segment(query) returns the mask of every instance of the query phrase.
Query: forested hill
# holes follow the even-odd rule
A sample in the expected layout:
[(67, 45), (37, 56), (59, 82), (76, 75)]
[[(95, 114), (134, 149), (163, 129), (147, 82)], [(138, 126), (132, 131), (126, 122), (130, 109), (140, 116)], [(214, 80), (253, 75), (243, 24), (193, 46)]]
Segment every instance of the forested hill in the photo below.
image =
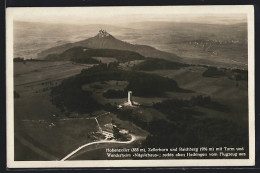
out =
[(135, 52), (122, 50), (110, 49), (90, 49), (82, 47), (74, 47), (67, 50), (60, 54), (50, 54), (44, 58), (47, 60), (55, 61), (68, 60), (69, 60), (80, 63), (87, 63), (94, 64), (99, 63), (99, 61), (93, 58), (95, 57), (114, 58), (119, 62), (126, 62), (136, 60), (141, 60), (145, 58), (141, 55)]
[(38, 54), (38, 58), (43, 58), (49, 55), (50, 54), (60, 54), (65, 51), (71, 48), (79, 46), (94, 49), (109, 49), (126, 50), (136, 52), (146, 57), (152, 57), (165, 59), (173, 61), (177, 61), (181, 59), (181, 58), (174, 54), (166, 52), (161, 51), (149, 46), (143, 45), (136, 45), (125, 42), (117, 39), (113, 36), (107, 33), (105, 35), (99, 32), (97, 35), (91, 38), (73, 43), (69, 43), (54, 47), (51, 48), (43, 51)]

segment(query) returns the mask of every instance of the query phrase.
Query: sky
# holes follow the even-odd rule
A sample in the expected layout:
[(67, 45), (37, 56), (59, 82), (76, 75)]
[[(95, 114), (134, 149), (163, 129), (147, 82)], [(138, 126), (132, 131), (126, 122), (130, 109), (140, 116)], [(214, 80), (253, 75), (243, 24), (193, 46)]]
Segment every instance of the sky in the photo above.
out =
[(7, 10), (7, 20), (13, 20), (33, 22), (55, 23), (74, 24), (82, 25), (89, 24), (99, 24), (122, 25), (133, 22), (154, 21), (179, 22), (204, 23), (215, 24), (233, 24), (237, 23), (246, 22), (247, 18), (246, 13), (248, 9), (240, 6), (195, 6), (176, 7), (170, 6), (162, 6), (152, 7), (146, 6), (148, 7), (41, 7), (9, 8)]

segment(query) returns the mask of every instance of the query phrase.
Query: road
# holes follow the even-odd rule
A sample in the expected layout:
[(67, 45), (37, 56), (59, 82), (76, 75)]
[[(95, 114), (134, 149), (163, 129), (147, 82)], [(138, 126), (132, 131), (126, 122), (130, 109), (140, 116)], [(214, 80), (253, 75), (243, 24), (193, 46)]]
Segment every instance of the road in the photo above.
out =
[(124, 144), (128, 144), (136, 140), (136, 136), (133, 136), (135, 135), (130, 134), (131, 136), (131, 140), (129, 141), (124, 141), (108, 140), (103, 140), (94, 142), (88, 143), (79, 147), (75, 150), (73, 151), (65, 157), (62, 159), (61, 160), (61, 161), (65, 161), (66, 160), (76, 153), (82, 149), (86, 147), (94, 144), (109, 143)]
[[(109, 143), (125, 144), (128, 144), (136, 140), (136, 136), (135, 136), (131, 134), (130, 134), (131, 136), (131, 140), (127, 141), (121, 141), (111, 140), (107, 140), (107, 138), (104, 140), (97, 141), (95, 142), (91, 142), (83, 145), (79, 147), (75, 150), (73, 151), (65, 157), (62, 159), (61, 160), (61, 161), (65, 161), (66, 160), (76, 153), (82, 149), (86, 147), (94, 144)], [(91, 118), (94, 119), (95, 119), (98, 127), (101, 132), (103, 131), (99, 124), (98, 120), (96, 119), (104, 115), (109, 114), (111, 113), (109, 112), (106, 113), (102, 114), (96, 117)]]

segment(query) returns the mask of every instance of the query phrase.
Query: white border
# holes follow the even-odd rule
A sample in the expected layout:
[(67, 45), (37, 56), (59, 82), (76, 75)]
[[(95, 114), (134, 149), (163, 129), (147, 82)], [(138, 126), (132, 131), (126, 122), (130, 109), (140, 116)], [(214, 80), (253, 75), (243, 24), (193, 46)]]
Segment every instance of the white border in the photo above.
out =
[[(239, 5), (235, 6), (175, 6), (139, 7), (37, 7), (15, 8), (7, 8), (6, 13), (6, 38), (7, 42), (6, 55), (6, 83), (7, 127), (7, 168), (53, 168), (62, 167), (66, 168), (77, 167), (168, 167), (191, 166), (251, 166), (255, 165), (255, 92), (254, 83), (255, 77), (254, 73), (255, 69), (254, 60), (254, 7), (251, 5)], [(134, 11), (145, 11), (145, 10), (161, 12), (171, 11), (171, 13), (182, 14), (190, 14), (191, 12), (194, 14), (247, 14), (248, 24), (248, 74), (249, 118), (249, 159), (216, 159), (170, 160), (117, 160), (83, 161), (14, 161), (14, 130), (13, 81), (13, 20), (15, 16), (25, 13), (30, 13), (30, 11), (41, 11), (41, 12), (65, 10), (69, 12), (77, 11), (78, 8), (87, 8), (90, 10), (101, 10), (119, 11), (127, 13)]]

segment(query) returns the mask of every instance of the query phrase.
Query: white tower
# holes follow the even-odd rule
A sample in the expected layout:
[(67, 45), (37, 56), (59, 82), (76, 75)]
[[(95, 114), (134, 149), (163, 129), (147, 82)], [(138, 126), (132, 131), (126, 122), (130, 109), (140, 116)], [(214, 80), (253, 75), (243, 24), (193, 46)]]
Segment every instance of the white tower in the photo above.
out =
[(132, 91), (128, 91), (128, 103), (129, 105), (133, 105), (132, 95)]

